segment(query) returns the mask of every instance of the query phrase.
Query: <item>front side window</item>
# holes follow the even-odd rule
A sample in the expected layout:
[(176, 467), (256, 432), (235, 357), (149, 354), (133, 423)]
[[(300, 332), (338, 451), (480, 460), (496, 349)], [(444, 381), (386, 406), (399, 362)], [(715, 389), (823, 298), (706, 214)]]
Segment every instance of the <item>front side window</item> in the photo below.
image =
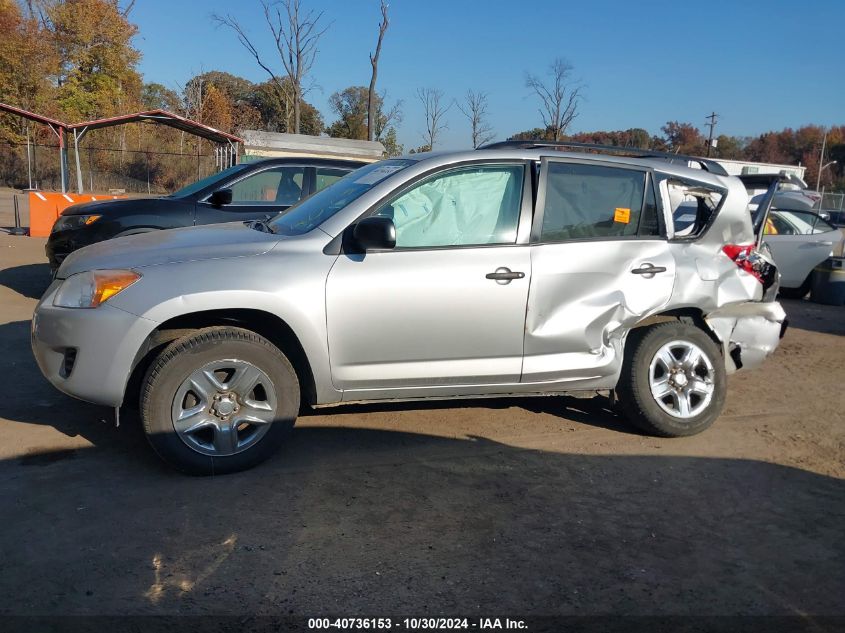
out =
[(194, 194), (206, 188), (222, 182), (241, 172), (246, 170), (249, 166), (246, 164), (237, 164), (225, 170), (211, 175), (203, 179), (193, 183), (169, 195), (170, 198), (184, 198)]
[(547, 168), (545, 200), (540, 238), (541, 242), (554, 242), (587, 239), (637, 236), (642, 222), (643, 234), (654, 235), (659, 233), (659, 228), (653, 194), (644, 206), (646, 172), (613, 167), (575, 163), (549, 162)]
[(396, 248), (417, 248), (500, 244), (513, 244), (516, 240), (524, 173), (524, 165), (484, 165), (457, 169), (428, 178), (387, 203), (376, 214), (393, 219), (396, 229)]
[(301, 166), (286, 166), (264, 170), (249, 176), (231, 185), (233, 203), (280, 205), (287, 206), (296, 203), (301, 198), (305, 168)]

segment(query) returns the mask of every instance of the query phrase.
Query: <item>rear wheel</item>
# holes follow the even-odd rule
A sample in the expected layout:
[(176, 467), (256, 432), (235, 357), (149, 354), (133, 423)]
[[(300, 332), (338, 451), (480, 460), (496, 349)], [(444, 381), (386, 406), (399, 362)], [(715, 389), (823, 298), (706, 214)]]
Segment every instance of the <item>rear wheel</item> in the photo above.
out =
[(275, 452), (294, 423), (299, 409), (299, 387), (295, 371), (285, 356), (266, 339), (250, 331), (237, 328), (218, 327), (204, 329), (174, 342), (164, 349), (148, 371), (141, 393), (141, 416), (147, 438), (159, 456), (175, 468), (191, 474), (220, 474), (248, 469), (266, 459)]
[(668, 322), (633, 331), (629, 337), (622, 373), (616, 392), (622, 412), (629, 420), (647, 433), (665, 437), (689, 436), (701, 432), (713, 424), (723, 408), (726, 390), (726, 374), (720, 350), (711, 338), (698, 327), (679, 322)]

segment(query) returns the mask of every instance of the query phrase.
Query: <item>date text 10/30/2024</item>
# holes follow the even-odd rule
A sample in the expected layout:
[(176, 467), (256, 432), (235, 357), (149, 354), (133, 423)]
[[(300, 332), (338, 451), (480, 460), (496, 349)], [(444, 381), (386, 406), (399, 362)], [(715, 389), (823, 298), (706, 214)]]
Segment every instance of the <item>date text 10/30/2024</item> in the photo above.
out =
[(392, 630), (396, 629), (413, 630), (527, 630), (527, 626), (524, 620), (505, 618), (444, 618), (439, 618), (308, 618), (308, 626), (309, 630)]

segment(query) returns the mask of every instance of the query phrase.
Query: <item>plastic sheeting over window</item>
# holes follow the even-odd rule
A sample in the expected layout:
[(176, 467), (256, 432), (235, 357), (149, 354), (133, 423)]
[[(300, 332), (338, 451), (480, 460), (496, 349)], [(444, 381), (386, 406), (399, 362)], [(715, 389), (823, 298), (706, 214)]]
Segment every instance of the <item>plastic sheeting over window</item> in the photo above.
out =
[(645, 178), (646, 173), (618, 168), (592, 165), (549, 162), (546, 183), (546, 193), (541, 240), (549, 242), (608, 237), (632, 236), (637, 234), (643, 205)]
[(396, 227), (396, 248), (408, 248), (515, 243), (521, 198), (524, 167), (494, 165), (455, 170), (422, 182), (400, 196), (381, 209), (377, 214), (392, 218)]
[(699, 236), (709, 222), (713, 214), (720, 204), (724, 196), (724, 192), (708, 187), (700, 183), (693, 183), (672, 179), (667, 181), (667, 186), (670, 208), (674, 224), (674, 233), (676, 237), (694, 237)]

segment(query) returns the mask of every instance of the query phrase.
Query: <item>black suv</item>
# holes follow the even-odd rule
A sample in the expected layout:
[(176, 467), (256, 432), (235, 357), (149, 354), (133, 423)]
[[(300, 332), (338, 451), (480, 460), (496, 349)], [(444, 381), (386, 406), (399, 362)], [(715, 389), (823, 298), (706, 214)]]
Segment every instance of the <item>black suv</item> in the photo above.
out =
[(67, 208), (56, 221), (46, 245), (46, 251), (52, 272), (56, 271), (66, 256), (79, 248), (111, 238), (159, 230), (206, 224), (260, 219), (285, 211), (292, 205), (329, 185), (365, 163), (352, 160), (301, 158), (276, 158), (240, 164), (196, 182), (168, 196), (157, 198), (119, 199), (78, 204)]

